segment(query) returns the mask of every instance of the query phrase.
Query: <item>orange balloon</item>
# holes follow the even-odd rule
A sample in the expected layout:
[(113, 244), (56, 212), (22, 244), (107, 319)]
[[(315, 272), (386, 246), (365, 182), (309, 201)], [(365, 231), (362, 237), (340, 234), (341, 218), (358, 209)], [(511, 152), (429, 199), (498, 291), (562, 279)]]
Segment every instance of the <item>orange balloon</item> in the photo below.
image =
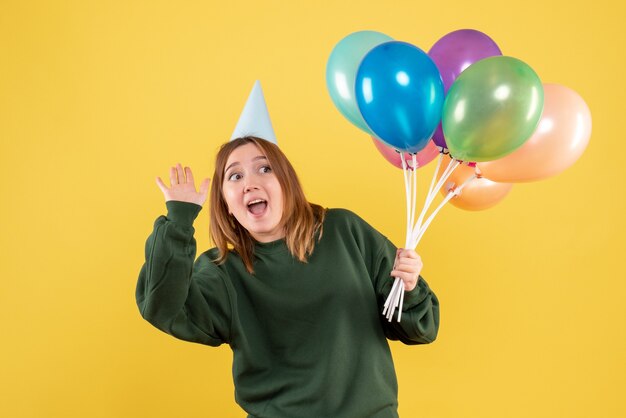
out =
[[(513, 185), (509, 183), (498, 183), (479, 176), (465, 185), (460, 194), (450, 199), (449, 203), (457, 207), (465, 210), (476, 211), (487, 209), (502, 201), (511, 190)], [(441, 189), (441, 193), (445, 196), (452, 190), (462, 185), (468, 179), (476, 173), (476, 169), (465, 164), (461, 164), (454, 170)], [(445, 155), (443, 159), (437, 178), (439, 179), (451, 160), (450, 156)]]
[(544, 84), (544, 109), (537, 128), (533, 134), (519, 149), (500, 159), (476, 164), (484, 177), (499, 182), (528, 182), (540, 180), (558, 174), (573, 165), (581, 156), (588, 144), (591, 133), (591, 115), (588, 107), (582, 98), (574, 91), (566, 87), (555, 84)]

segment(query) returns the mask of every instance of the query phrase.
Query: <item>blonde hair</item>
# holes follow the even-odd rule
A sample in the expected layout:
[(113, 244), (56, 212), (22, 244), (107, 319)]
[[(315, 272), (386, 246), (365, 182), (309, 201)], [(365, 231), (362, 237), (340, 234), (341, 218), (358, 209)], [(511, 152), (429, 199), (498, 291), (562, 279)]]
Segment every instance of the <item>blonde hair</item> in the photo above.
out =
[(254, 240), (250, 233), (229, 213), (227, 205), (223, 197), (223, 184), (225, 173), (225, 166), (230, 155), (236, 148), (249, 143), (255, 144), (268, 160), (269, 164), (277, 178), (283, 194), (283, 211), (281, 223), (285, 231), (285, 241), (292, 256), (302, 262), (307, 262), (307, 258), (312, 254), (316, 243), (315, 235), (319, 231), (318, 241), (321, 237), (323, 220), (325, 216), (325, 208), (307, 201), (295, 171), (293, 167), (284, 154), (275, 144), (253, 136), (247, 136), (233, 140), (222, 145), (216, 157), (215, 169), (210, 194), (210, 235), (219, 252), (217, 263), (224, 263), (230, 251), (236, 252), (242, 259), (248, 271), (253, 274), (254, 246)]

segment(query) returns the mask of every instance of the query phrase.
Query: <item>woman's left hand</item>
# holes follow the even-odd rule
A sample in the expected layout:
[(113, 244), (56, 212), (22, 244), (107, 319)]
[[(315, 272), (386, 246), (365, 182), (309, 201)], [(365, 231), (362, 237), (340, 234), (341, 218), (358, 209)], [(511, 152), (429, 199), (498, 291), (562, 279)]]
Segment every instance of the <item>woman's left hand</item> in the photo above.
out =
[(421, 258), (414, 250), (408, 249), (398, 249), (397, 252), (393, 270), (390, 275), (393, 277), (399, 277), (403, 282), (405, 291), (411, 291), (416, 287), (418, 278), (423, 265)]

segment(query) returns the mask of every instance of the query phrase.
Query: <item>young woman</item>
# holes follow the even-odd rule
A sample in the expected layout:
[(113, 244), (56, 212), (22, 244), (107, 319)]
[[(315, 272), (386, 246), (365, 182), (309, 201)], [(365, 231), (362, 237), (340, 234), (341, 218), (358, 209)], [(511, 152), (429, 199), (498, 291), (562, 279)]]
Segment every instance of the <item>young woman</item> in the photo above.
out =
[[(397, 417), (397, 381), (387, 338), (409, 344), (428, 344), (436, 338), (439, 321), (439, 301), (419, 273), (422, 266), (419, 256), (412, 250), (399, 250), (385, 237), (352, 212), (341, 209), (325, 209), (306, 200), (293, 167), (276, 145), (256, 137), (243, 137), (224, 144), (218, 153), (210, 196), (210, 234), (217, 247), (200, 254), (197, 260), (193, 223), (208, 196), (209, 180), (203, 181), (197, 193), (191, 169), (178, 165), (170, 170), (170, 188), (158, 177), (157, 182), (165, 197), (168, 214), (157, 219), (146, 246), (146, 259), (139, 276), (136, 297), (141, 315), (154, 326), (180, 339), (212, 346), (228, 343), (233, 351), (233, 374), (237, 402), (251, 417), (292, 418), (302, 417), (323, 418)], [(393, 277), (401, 277), (405, 291), (402, 320), (389, 322), (381, 314), (383, 304), (392, 287)]]

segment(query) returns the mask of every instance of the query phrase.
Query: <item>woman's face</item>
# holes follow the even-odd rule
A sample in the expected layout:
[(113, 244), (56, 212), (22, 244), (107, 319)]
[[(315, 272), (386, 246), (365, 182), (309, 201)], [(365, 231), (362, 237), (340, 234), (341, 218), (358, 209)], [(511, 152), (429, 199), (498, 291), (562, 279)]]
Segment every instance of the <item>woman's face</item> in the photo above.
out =
[(281, 223), (283, 211), (283, 195), (281, 187), (267, 159), (258, 147), (253, 143), (248, 143), (235, 149), (230, 155), (227, 161), (223, 183), (223, 195), (229, 211), (246, 230), (259, 242), (270, 242), (285, 237), (284, 229)]

